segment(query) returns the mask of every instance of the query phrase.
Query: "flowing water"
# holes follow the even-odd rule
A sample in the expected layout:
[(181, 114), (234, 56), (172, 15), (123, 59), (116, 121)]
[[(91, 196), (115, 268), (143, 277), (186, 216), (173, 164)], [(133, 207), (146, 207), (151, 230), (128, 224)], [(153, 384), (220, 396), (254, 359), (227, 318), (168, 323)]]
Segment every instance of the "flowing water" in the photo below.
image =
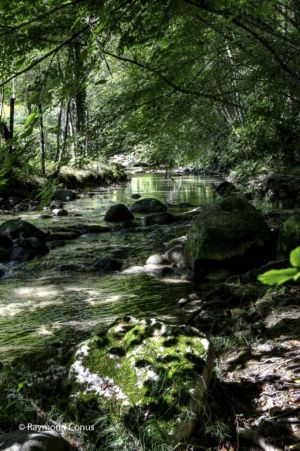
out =
[[(59, 340), (65, 342), (71, 339), (79, 340), (98, 325), (110, 322), (117, 317), (125, 314), (139, 316), (157, 316), (168, 321), (177, 321), (180, 316), (180, 311), (177, 307), (177, 301), (192, 289), (186, 282), (140, 275), (126, 275), (121, 273), (105, 274), (84, 270), (98, 257), (108, 255), (121, 258), (124, 269), (132, 265), (143, 265), (150, 254), (163, 250), (163, 243), (186, 232), (188, 224), (177, 224), (134, 229), (117, 229), (108, 233), (84, 235), (75, 240), (67, 242), (66, 246), (51, 250), (49, 254), (26, 264), (11, 267), (6, 265), (6, 275), (0, 282), (0, 361), (7, 361), (29, 350), (33, 352)], [(38, 219), (38, 212), (20, 213), (16, 216), (26, 220), (45, 230), (62, 230), (77, 223), (90, 224), (104, 224), (103, 218), (108, 206), (120, 202), (130, 205), (133, 201), (130, 194), (138, 193), (145, 197), (155, 197), (168, 204), (169, 212), (182, 212), (190, 209), (179, 204), (188, 203), (194, 206), (206, 205), (214, 198), (213, 186), (217, 183), (217, 179), (193, 176), (165, 178), (163, 174), (135, 174), (126, 185), (96, 190), (82, 194), (80, 198), (65, 205), (70, 216), (50, 219)], [(10, 218), (2, 216), (0, 222)]]

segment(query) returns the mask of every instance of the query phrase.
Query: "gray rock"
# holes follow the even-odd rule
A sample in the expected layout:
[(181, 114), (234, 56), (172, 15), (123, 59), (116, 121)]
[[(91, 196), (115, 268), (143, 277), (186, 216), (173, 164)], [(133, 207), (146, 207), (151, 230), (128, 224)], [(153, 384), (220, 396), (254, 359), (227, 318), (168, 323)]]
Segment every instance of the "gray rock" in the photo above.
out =
[(3, 451), (69, 451), (74, 448), (71, 447), (69, 443), (64, 440), (59, 434), (53, 431), (34, 432), (28, 431), (17, 431), (6, 434), (0, 435), (0, 450)]
[(186, 259), (184, 253), (184, 246), (179, 244), (174, 246), (169, 249), (163, 254), (163, 258), (170, 263), (178, 264), (182, 264), (186, 265), (187, 264)]
[(166, 211), (166, 207), (162, 202), (157, 199), (153, 198), (144, 198), (137, 200), (132, 206), (131, 204), (130, 211), (133, 213), (151, 213), (162, 212)]
[(54, 200), (50, 203), (49, 207), (51, 210), (56, 209), (60, 209), (64, 207), (63, 201), (62, 203), (60, 200)]
[(158, 254), (154, 254), (149, 257), (146, 262), (147, 265), (165, 265), (167, 263), (165, 259), (164, 259), (162, 255)]
[(132, 221), (134, 218), (133, 214), (130, 211), (124, 204), (115, 204), (117, 205), (113, 205), (108, 209), (104, 218), (105, 221), (112, 222), (121, 222)]
[(68, 211), (63, 208), (54, 208), (52, 211), (53, 216), (66, 216), (68, 215)]

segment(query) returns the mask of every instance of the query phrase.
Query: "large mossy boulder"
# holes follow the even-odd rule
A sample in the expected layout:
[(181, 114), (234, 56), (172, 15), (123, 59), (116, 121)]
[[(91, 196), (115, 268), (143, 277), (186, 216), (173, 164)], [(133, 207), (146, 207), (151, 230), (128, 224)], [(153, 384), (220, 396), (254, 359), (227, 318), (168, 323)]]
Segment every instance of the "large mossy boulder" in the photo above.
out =
[(143, 198), (138, 200), (131, 205), (130, 210), (133, 213), (150, 213), (163, 212), (167, 210), (166, 206), (163, 203), (157, 199), (153, 198)]
[(225, 197), (211, 205), (207, 206), (197, 217), (192, 224), (188, 233), (187, 241), (185, 245), (185, 255), (190, 266), (193, 270), (196, 278), (212, 270), (223, 268), (240, 271), (254, 267), (259, 266), (272, 257), (272, 235), (268, 226), (259, 212), (245, 199), (237, 194), (233, 196)]
[(29, 237), (33, 237), (37, 238), (41, 240), (45, 240), (46, 236), (44, 232), (36, 227), (30, 223), (19, 219), (13, 219), (4, 222), (0, 226), (0, 237), (5, 237), (13, 240), (21, 237), (25, 238)]
[(173, 326), (162, 323), (154, 319), (140, 320), (130, 317), (116, 320), (112, 326), (82, 344), (79, 348), (71, 365), (69, 380), (72, 392), (70, 409), (74, 412), (80, 412), (84, 416), (84, 407), (89, 413), (91, 408), (96, 408), (109, 418), (115, 427), (127, 430), (128, 434), (142, 440), (147, 449), (159, 449), (162, 444), (174, 444), (189, 437), (192, 433), (203, 404), (203, 397), (209, 381), (213, 362), (213, 354), (210, 343), (200, 331), (188, 326)]
[(285, 221), (281, 227), (279, 232), (278, 243), (278, 255), (281, 256), (288, 257), (290, 252), (295, 248), (300, 245), (300, 213), (291, 216)]
[(105, 215), (104, 220), (110, 222), (121, 222), (132, 221), (134, 218), (133, 214), (132, 214), (126, 206), (127, 205), (121, 204), (115, 204), (117, 205), (112, 205), (107, 211)]

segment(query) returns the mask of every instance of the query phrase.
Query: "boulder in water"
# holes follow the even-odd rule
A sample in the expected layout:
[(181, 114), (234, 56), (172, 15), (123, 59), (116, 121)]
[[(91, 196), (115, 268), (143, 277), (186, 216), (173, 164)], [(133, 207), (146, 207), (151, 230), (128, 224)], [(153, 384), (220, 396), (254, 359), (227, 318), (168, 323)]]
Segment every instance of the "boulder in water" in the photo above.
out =
[(30, 237), (34, 237), (44, 241), (46, 236), (44, 232), (28, 222), (24, 221), (20, 219), (13, 219), (5, 222), (0, 225), (0, 237), (6, 237), (13, 240), (18, 238), (22, 236), (23, 238)]
[(134, 218), (133, 214), (130, 211), (124, 204), (115, 204), (117, 205), (113, 205), (108, 209), (104, 218), (105, 221), (112, 222), (124, 222), (133, 220)]
[(197, 217), (192, 224), (190, 229), (185, 247), (185, 254), (190, 266), (194, 271), (196, 276), (206, 273), (214, 269), (226, 268), (241, 271), (253, 267), (259, 266), (273, 257), (274, 250), (272, 248), (272, 235), (268, 226), (261, 215), (247, 200), (240, 196), (235, 196), (225, 197), (211, 205), (207, 206)]
[(122, 266), (121, 262), (118, 260), (107, 256), (105, 257), (101, 257), (97, 259), (96, 260), (92, 265), (90, 269), (103, 272), (112, 272), (121, 270)]
[(163, 212), (167, 210), (166, 206), (160, 201), (158, 199), (152, 198), (143, 198), (136, 201), (136, 202), (131, 205), (130, 210), (132, 213), (150, 213)]

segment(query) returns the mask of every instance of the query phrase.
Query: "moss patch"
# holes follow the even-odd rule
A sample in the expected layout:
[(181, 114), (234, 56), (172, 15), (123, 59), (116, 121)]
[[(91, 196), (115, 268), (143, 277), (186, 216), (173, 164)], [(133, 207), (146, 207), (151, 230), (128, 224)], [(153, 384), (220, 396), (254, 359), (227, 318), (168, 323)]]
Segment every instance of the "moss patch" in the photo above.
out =
[(116, 321), (107, 331), (83, 344), (77, 353), (70, 372), (77, 391), (77, 398), (84, 399), (90, 393), (94, 393), (100, 409), (104, 409), (110, 416), (113, 421), (121, 423), (135, 434), (156, 443), (164, 443), (188, 437), (191, 433), (197, 416), (201, 408), (203, 396), (211, 369), (210, 358), (211, 354), (208, 340), (196, 329), (186, 326), (169, 326), (153, 319), (145, 320), (138, 320), (134, 318), (124, 318)]

